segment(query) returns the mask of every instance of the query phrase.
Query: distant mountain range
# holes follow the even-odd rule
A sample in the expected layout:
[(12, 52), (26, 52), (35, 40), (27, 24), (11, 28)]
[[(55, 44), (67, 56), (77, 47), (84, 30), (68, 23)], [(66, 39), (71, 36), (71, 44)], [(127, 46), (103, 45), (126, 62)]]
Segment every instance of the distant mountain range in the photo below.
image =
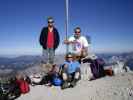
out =
[(40, 63), (41, 59), (41, 56), (18, 56), (20, 57), (10, 58), (0, 57), (0, 68), (4, 68), (2, 69), (7, 68), (21, 68), (26, 66), (27, 65), (31, 64)]

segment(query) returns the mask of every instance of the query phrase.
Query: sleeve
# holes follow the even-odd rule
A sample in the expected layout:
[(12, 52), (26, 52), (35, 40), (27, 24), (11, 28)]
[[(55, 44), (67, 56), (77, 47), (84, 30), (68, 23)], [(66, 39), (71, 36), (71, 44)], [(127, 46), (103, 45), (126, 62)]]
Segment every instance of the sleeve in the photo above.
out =
[(63, 63), (63, 65), (68, 64), (66, 61)]
[(68, 39), (68, 41), (74, 41), (76, 39), (72, 36), (71, 35)]
[(54, 29), (55, 36), (54, 39), (54, 49), (58, 49), (56, 48), (58, 47), (60, 42), (60, 38), (58, 30), (55, 28)]
[(86, 38), (87, 37), (83, 37), (82, 36), (83, 40), (84, 47), (89, 47), (89, 44)]
[(57, 36), (57, 44), (56, 49), (58, 47), (60, 42), (60, 38), (58, 30), (56, 28)]
[(80, 64), (77, 60), (76, 65), (78, 69), (80, 66)]
[(43, 46), (43, 41), (44, 37), (43, 39), (44, 35), (44, 27), (41, 31), (39, 41), (41, 46), (42, 44)]

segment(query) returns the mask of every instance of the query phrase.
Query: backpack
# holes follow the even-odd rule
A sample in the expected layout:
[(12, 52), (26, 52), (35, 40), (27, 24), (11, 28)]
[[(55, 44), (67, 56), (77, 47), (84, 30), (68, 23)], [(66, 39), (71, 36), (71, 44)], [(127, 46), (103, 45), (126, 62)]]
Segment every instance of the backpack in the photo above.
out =
[(113, 70), (110, 68), (108, 69), (103, 69), (105, 70), (105, 74), (109, 76), (113, 76), (114, 74)]
[(62, 84), (62, 80), (58, 74), (56, 74), (53, 76), (52, 83), (54, 86), (61, 86)]
[(105, 74), (104, 70), (103, 65), (99, 63), (98, 59), (94, 60), (93, 59), (90, 65), (91, 69), (91, 70), (93, 74), (94, 79), (95, 78), (99, 78), (105, 76)]
[(33, 74), (35, 75), (30, 75), (30, 78), (31, 82), (30, 83), (32, 86), (37, 85), (42, 85), (42, 83), (41, 83), (43, 79), (43, 75), (39, 74)]
[(62, 85), (62, 81), (61, 78), (59, 78), (55, 77), (54, 79), (53, 77), (53, 82), (52, 82), (54, 86), (61, 86)]
[(22, 94), (28, 93), (30, 90), (30, 88), (28, 82), (24, 80), (17, 80), (17, 82), (19, 85), (20, 90)]
[(8, 80), (8, 82), (4, 83), (0, 83), (0, 100), (13, 100), (19, 97), (21, 94), (18, 84), (17, 84), (15, 79), (10, 79), (12, 80)]
[(100, 58), (95, 59), (93, 60), (89, 58), (88, 59), (84, 59), (83, 62), (83, 63), (87, 63), (85, 62), (90, 63), (91, 72), (92, 72), (94, 78), (99, 78), (105, 76), (104, 68), (103, 68), (105, 63), (104, 60), (103, 60)]
[(9, 84), (5, 83), (0, 83), (0, 100), (8, 100), (9, 88)]
[(21, 92), (19, 86), (16, 81), (16, 78), (12, 78), (11, 80), (10, 78), (10, 88), (9, 97), (8, 95), (9, 100), (11, 100), (9, 99), (13, 100), (17, 98), (21, 95)]

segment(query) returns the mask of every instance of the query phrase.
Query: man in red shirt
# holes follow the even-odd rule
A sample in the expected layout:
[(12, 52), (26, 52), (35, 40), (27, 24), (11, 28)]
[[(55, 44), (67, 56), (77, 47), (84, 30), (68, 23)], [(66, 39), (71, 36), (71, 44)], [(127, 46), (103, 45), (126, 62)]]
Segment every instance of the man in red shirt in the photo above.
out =
[(60, 39), (58, 31), (54, 26), (54, 21), (52, 17), (48, 17), (47, 22), (48, 20), (48, 26), (43, 28), (41, 32), (40, 39), (40, 43), (43, 48), (43, 61), (44, 63), (48, 63), (53, 64), (54, 62), (55, 50), (59, 45)]

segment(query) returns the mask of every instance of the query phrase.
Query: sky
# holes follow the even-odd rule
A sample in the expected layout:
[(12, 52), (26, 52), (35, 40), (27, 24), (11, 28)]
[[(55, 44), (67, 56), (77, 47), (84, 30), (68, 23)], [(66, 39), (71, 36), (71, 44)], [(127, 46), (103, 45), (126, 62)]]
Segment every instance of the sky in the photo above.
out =
[[(42, 48), (39, 43), (39, 38), (41, 30), (44, 26), (47, 26), (47, 20), (46, 20), (48, 16), (52, 16), (54, 18), (55, 22), (55, 26), (58, 30), (60, 35), (61, 40), (60, 45), (56, 51), (56, 53), (65, 53), (65, 47), (66, 47), (63, 43), (63, 41), (65, 37), (65, 18), (66, 20), (65, 11), (65, 0), (0, 0), (0, 55), (8, 55), (35, 54), (41, 54), (42, 50)], [(82, 31), (83, 36), (84, 35), (89, 35), (91, 38), (91, 49), (92, 51), (97, 53), (112, 52), (124, 52), (133, 51), (133, 44), (132, 46), (133, 40), (133, 0), (69, 0), (69, 13), (68, 36), (72, 35), (73, 34), (73, 30), (76, 26), (80, 26)]]

